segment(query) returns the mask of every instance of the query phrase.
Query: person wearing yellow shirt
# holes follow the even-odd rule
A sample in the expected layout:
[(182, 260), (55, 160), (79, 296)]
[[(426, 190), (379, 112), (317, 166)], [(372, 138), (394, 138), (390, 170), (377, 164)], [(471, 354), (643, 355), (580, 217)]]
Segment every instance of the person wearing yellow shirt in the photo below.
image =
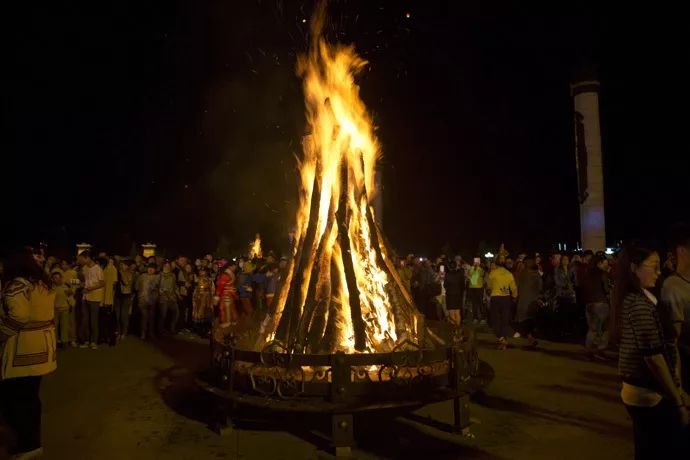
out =
[(494, 270), (489, 273), (487, 285), (490, 293), (490, 319), (492, 328), (497, 338), (498, 346), (501, 351), (507, 349), (507, 338), (510, 333), (510, 322), (512, 314), (512, 305), (518, 294), (517, 287), (513, 274), (504, 267), (503, 263), (499, 262)]

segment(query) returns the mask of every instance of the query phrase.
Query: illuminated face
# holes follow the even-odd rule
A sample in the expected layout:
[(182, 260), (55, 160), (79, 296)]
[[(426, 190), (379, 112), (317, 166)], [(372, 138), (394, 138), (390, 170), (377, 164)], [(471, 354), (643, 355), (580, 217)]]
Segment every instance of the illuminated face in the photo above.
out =
[(661, 273), (660, 258), (657, 253), (652, 253), (649, 257), (638, 266), (633, 268), (636, 275), (640, 281), (640, 285), (645, 288), (651, 288), (655, 286), (657, 280)]

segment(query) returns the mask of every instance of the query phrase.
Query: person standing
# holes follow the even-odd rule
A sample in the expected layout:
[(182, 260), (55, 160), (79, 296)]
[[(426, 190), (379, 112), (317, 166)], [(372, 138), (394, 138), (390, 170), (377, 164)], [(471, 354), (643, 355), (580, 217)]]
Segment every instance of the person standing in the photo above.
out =
[(63, 282), (63, 276), (62, 271), (54, 270), (51, 275), (52, 286), (55, 293), (55, 327), (58, 347), (65, 347), (69, 342), (69, 328), (70, 324), (69, 320), (70, 302), (71, 297), (73, 302), (71, 287)]
[(542, 277), (539, 275), (537, 266), (534, 258), (529, 257), (524, 260), (524, 268), (518, 277), (517, 282), (518, 299), (516, 313), (516, 320), (519, 325), (520, 334), (527, 337), (529, 347), (536, 347), (537, 342), (533, 334), (535, 329), (537, 312), (541, 302), (541, 298), (543, 291), (543, 284)]
[(242, 262), (242, 272), (237, 277), (237, 289), (239, 297), (242, 314), (248, 317), (251, 317), (253, 310), (252, 300), (254, 292), (252, 284), (254, 267), (254, 264), (247, 260)]
[(42, 455), (41, 438), (41, 427), (42, 407), (39, 393), (42, 377), (54, 371), (57, 367), (56, 342), (54, 319), (55, 296), (50, 279), (36, 260), (40, 258), (31, 248), (24, 248), (8, 259), (5, 269), (5, 278), (3, 284), (3, 303), (0, 309), (0, 415), (16, 434), (15, 458), (36, 458)]
[(159, 294), (160, 303), (159, 312), (158, 332), (162, 335), (166, 329), (166, 322), (170, 324), (170, 332), (176, 335), (177, 322), (179, 318), (178, 290), (177, 277), (172, 271), (171, 263), (166, 261), (163, 265), (163, 270), (160, 275)]
[(463, 294), (465, 282), (464, 272), (461, 267), (460, 268), (455, 260), (450, 262), (448, 271), (445, 275), (444, 282), (445, 292), (446, 308), (448, 311), (450, 322), (456, 326), (460, 326), (462, 322), (462, 317), (461, 313)]
[(279, 280), (280, 278), (279, 273), (279, 269), (277, 264), (274, 263), (269, 265), (268, 270), (266, 274), (267, 279), (266, 284), (266, 303), (267, 309), (269, 314), (273, 314), (272, 313), (273, 300), (275, 296), (278, 289)]
[(191, 313), (192, 307), (191, 303), (193, 290), (194, 278), (193, 267), (184, 257), (184, 264), (178, 272), (177, 276), (180, 311), (180, 325), (187, 333), (191, 325)]
[(621, 312), (621, 334), (618, 369), (622, 382), (621, 399), (632, 419), (635, 445), (635, 459), (689, 458), (687, 433), (690, 416), (688, 412), (688, 399), (679, 386), (678, 376), (675, 372), (675, 347), (671, 346), (665, 337), (657, 299), (651, 291), (661, 273), (659, 253), (646, 248), (634, 247), (624, 249), (619, 268), (614, 299), (615, 310)]
[(70, 346), (75, 347), (77, 346), (77, 330), (76, 311), (77, 303), (76, 298), (77, 290), (81, 284), (77, 271), (65, 259), (61, 263), (63, 282), (70, 287), (72, 293), (69, 298), (70, 305), (68, 321), (69, 326), (68, 330), (68, 334)]
[(505, 350), (508, 344), (507, 339), (509, 336), (513, 302), (518, 296), (518, 289), (513, 274), (504, 267), (504, 262), (500, 260), (495, 269), (489, 273), (488, 286), (490, 293), (490, 311), (489, 311), (492, 328), (496, 336), (499, 350)]
[(125, 340), (128, 334), (129, 320), (132, 309), (134, 276), (136, 268), (135, 264), (129, 265), (125, 262), (121, 262), (118, 277), (118, 295), (116, 298), (115, 306), (116, 328), (119, 340)]
[(114, 309), (116, 291), (118, 280), (118, 272), (116, 267), (114, 258), (111, 257), (107, 259), (107, 264), (103, 270), (104, 280), (104, 301), (103, 305), (99, 311), (100, 320), (99, 321), (102, 341), (113, 346), (116, 342), (116, 325)]
[(592, 359), (607, 360), (604, 351), (608, 346), (608, 332), (607, 323), (609, 315), (608, 286), (608, 261), (603, 255), (595, 255), (591, 260), (591, 264), (587, 272), (583, 281), (583, 294), (586, 307), (586, 313), (588, 328), (585, 345), (589, 354)]
[(663, 283), (661, 295), (662, 301), (668, 308), (673, 326), (674, 339), (677, 345), (679, 356), (676, 366), (680, 370), (681, 382), (686, 393), (690, 393), (690, 225), (684, 224), (674, 228), (671, 246), (675, 254), (676, 265), (675, 270)]
[(474, 320), (474, 324), (482, 323), (486, 323), (486, 310), (484, 302), (485, 281), (485, 275), (484, 270), (481, 266), (479, 258), (475, 258), (472, 267), (469, 268), (468, 273), (469, 286), (468, 295), (472, 307), (472, 311)]
[(84, 348), (88, 346), (92, 349), (98, 349), (99, 329), (99, 311), (104, 299), (104, 290), (105, 282), (102, 268), (92, 259), (90, 252), (87, 250), (81, 253), (78, 257), (78, 263), (82, 266), (82, 270), (84, 278), (84, 287), (83, 292), (84, 298), (80, 329), (85, 342), (82, 346)]
[(213, 297), (215, 289), (213, 281), (208, 275), (208, 269), (202, 265), (199, 270), (199, 274), (196, 287), (194, 291), (192, 301), (193, 305), (192, 318), (195, 332), (199, 335), (203, 337), (207, 336), (209, 332), (210, 321), (213, 309)]
[(140, 328), (140, 336), (143, 341), (147, 338), (147, 332), (149, 338), (155, 339), (155, 312), (158, 299), (160, 278), (156, 273), (156, 264), (149, 264), (146, 273), (140, 275), (137, 279), (136, 284), (136, 288), (138, 300), (138, 304), (141, 315)]
[(578, 327), (578, 314), (576, 306), (576, 294), (572, 275), (569, 266), (569, 257), (563, 254), (560, 259), (559, 264), (554, 271), (555, 296), (558, 313), (558, 319), (560, 324), (558, 332), (562, 335), (575, 335)]
[(586, 304), (584, 291), (586, 282), (590, 269), (590, 265), (594, 256), (593, 251), (587, 249), (580, 258), (579, 262), (575, 262), (576, 258), (574, 258), (574, 282), (576, 293), (576, 300), (581, 310), (585, 310)]
[(214, 301), (218, 306), (218, 321), (221, 327), (226, 327), (231, 324), (235, 324), (239, 318), (239, 313), (237, 307), (237, 300), (236, 277), (235, 272), (237, 268), (236, 263), (232, 262), (225, 266), (223, 272), (218, 279), (215, 288), (215, 294)]

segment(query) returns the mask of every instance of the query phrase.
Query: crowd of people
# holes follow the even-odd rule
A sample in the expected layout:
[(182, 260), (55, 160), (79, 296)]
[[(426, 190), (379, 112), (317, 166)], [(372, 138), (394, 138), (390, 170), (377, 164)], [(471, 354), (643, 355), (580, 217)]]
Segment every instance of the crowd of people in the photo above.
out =
[(496, 333), (499, 349), (507, 348), (509, 338), (525, 336), (530, 347), (536, 346), (535, 330), (539, 327), (541, 335), (551, 338), (577, 338), (587, 327), (586, 346), (594, 359), (606, 359), (603, 352), (608, 346), (607, 324), (609, 313), (608, 301), (613, 288), (617, 255), (600, 252), (584, 251), (583, 253), (567, 254), (555, 252), (544, 261), (539, 253), (532, 255), (521, 253), (514, 258), (506, 252), (489, 259), (474, 258), (470, 264), (459, 255), (450, 260), (447, 256), (440, 256), (432, 263), (429, 259), (417, 258), (412, 254), (397, 261), (401, 278), (412, 294), (418, 307), (429, 317), (440, 319), (446, 318), (455, 323), (489, 324)]
[[(43, 249), (26, 247), (17, 251), (0, 265), (0, 347), (2, 359), (0, 370), (0, 423), (0, 446), (0, 457), (5, 446), (12, 445), (17, 458), (34, 458), (42, 454), (40, 439), (41, 407), (39, 392), (41, 377), (57, 369), (58, 348), (83, 348), (98, 349), (100, 345), (115, 346), (136, 330), (142, 340), (152, 340), (164, 335), (188, 334), (208, 338), (213, 324), (228, 328), (256, 310), (270, 307), (277, 287), (287, 268), (287, 258), (278, 259), (271, 253), (266, 256), (241, 257), (233, 260), (215, 258), (211, 255), (192, 261), (183, 255), (169, 261), (156, 256), (125, 258), (101, 253), (96, 256), (88, 250), (81, 252), (73, 262), (47, 257)], [(11, 435), (5, 429), (6, 425), (11, 428)]]
[(154, 339), (162, 335), (185, 333), (208, 337), (214, 319), (223, 325), (231, 325), (243, 315), (250, 316), (254, 309), (271, 303), (281, 274), (287, 265), (287, 258), (277, 259), (272, 253), (265, 257), (241, 257), (235, 260), (217, 259), (210, 255), (192, 261), (183, 255), (168, 261), (154, 255), (146, 259), (139, 255), (132, 259), (108, 255), (104, 253), (94, 256), (88, 250), (79, 254), (75, 264), (49, 256), (45, 261), (44, 269), (51, 281), (55, 295), (55, 323), (58, 347), (76, 347), (96, 349), (101, 345), (114, 345), (127, 338), (134, 328), (141, 339)]
[(537, 347), (536, 335), (577, 338), (583, 330), (585, 350), (593, 360), (608, 361), (607, 350), (618, 351), (618, 370), (622, 381), (621, 399), (632, 419), (637, 459), (669, 458), (690, 453), (689, 409), (690, 375), (690, 226), (680, 225), (675, 228), (670, 244), (671, 250), (663, 262), (658, 251), (630, 243), (619, 255), (588, 251), (573, 254), (553, 253), (544, 261), (540, 254), (520, 254), (514, 259), (502, 248), (496, 260), (475, 258), (470, 265), (457, 255), (451, 261), (444, 255), (433, 261), (411, 255), (397, 261), (399, 275), (414, 297), (416, 305), (429, 317), (447, 319), (458, 325), (462, 323), (489, 324), (495, 335), (498, 350), (507, 350), (510, 338), (525, 337), (529, 348)]
[[(411, 294), (418, 308), (429, 318), (447, 320), (456, 325), (487, 326), (494, 332), (498, 349), (506, 350), (513, 339), (524, 338), (529, 349), (537, 347), (537, 337), (581, 339), (592, 360), (610, 360), (612, 346), (617, 347), (622, 388), (621, 397), (632, 419), (638, 458), (650, 458), (658, 453), (687, 447), (690, 346), (690, 233), (687, 226), (679, 226), (663, 265), (658, 252), (637, 246), (626, 247), (619, 255), (588, 251), (572, 254), (556, 252), (543, 259), (540, 254), (520, 254), (513, 258), (502, 246), (496, 258), (464, 260), (461, 256), (441, 256), (433, 261), (413, 254), (395, 260), (400, 281)], [(194, 260), (181, 255), (170, 261), (155, 256), (126, 258), (82, 251), (73, 262), (46, 256), (43, 250), (24, 248), (0, 266), (1, 287), (0, 334), (2, 357), (0, 388), (0, 413), (17, 435), (16, 452), (40, 451), (40, 427), (41, 407), (38, 393), (42, 376), (56, 369), (57, 348), (115, 346), (135, 331), (143, 341), (166, 335), (185, 334), (208, 337), (213, 326), (229, 327), (258, 310), (269, 309), (290, 261), (273, 255), (218, 259), (210, 255)]]

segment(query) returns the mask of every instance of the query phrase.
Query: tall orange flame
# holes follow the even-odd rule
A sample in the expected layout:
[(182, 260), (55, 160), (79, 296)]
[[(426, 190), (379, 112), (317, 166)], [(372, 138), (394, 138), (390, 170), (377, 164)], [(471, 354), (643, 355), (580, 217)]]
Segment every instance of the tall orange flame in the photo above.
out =
[[(309, 52), (298, 58), (297, 73), (303, 82), (307, 122), (312, 132), (303, 139), (303, 155), (299, 163), (301, 184), (299, 208), (297, 214), (296, 239), (300, 242), (303, 264), (292, 262), (279, 298), (276, 316), (280, 316), (287, 302), (288, 292), (295, 276), (299, 286), (294, 316), (321, 314), (336, 325), (335, 349), (350, 352), (355, 351), (355, 329), (352, 317), (353, 288), (356, 290), (366, 342), (365, 349), (371, 351), (390, 350), (402, 337), (397, 337), (400, 330), (411, 331), (414, 327), (411, 320), (402, 326), (392, 306), (389, 282), (400, 284), (391, 265), (377, 229), (371, 204), (376, 193), (374, 176), (381, 149), (374, 132), (372, 120), (360, 96), (355, 77), (368, 63), (355, 53), (354, 46), (330, 45), (323, 39), (322, 32), (325, 15), (325, 3), (320, 3), (311, 23), (312, 42)], [(324, 298), (326, 304), (338, 306), (312, 314)], [(309, 305), (308, 296), (309, 292), (317, 299)], [(411, 306), (409, 295), (403, 290), (402, 295)], [(270, 342), (275, 336), (275, 331), (265, 336)]]

